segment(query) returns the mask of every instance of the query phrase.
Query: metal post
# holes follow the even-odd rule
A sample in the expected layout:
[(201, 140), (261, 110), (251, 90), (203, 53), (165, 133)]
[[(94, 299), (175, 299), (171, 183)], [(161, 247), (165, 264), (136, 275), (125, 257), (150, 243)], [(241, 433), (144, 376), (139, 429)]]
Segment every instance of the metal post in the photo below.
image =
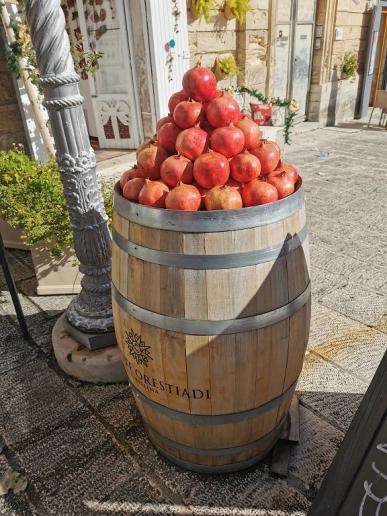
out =
[[(41, 84), (44, 91), (44, 104), (48, 111), (56, 147), (56, 157), (62, 180), (74, 236), (74, 248), (80, 263), (80, 271), (84, 274), (81, 293), (70, 304), (66, 313), (67, 331), (78, 341), (81, 332), (91, 333), (111, 332), (113, 328), (110, 281), (111, 265), (111, 240), (107, 224), (107, 217), (97, 179), (95, 155), (90, 145), (86, 123), (82, 107), (84, 100), (79, 93), (79, 77), (75, 71), (63, 14), (59, 0), (25, 0), (25, 8), (33, 45), (35, 49)], [(112, 332), (109, 339), (107, 335), (106, 345), (112, 345)], [(92, 348), (90, 342), (82, 342)]]

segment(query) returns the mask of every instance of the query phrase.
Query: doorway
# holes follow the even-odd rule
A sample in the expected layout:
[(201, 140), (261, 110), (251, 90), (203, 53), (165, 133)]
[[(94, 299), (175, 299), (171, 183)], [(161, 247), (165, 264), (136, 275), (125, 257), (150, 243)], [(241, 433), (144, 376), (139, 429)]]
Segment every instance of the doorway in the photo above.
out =
[(135, 149), (141, 141), (141, 130), (136, 85), (135, 69), (132, 65), (132, 37), (130, 25), (127, 21), (126, 5), (124, 0), (89, 0), (86, 5), (82, 0), (65, 0), (65, 7), (66, 22), (68, 27), (72, 43), (77, 42), (77, 38), (81, 37), (83, 47), (86, 52), (91, 49), (102, 53), (102, 57), (99, 61), (97, 71), (93, 74), (83, 72), (80, 84), (80, 90), (85, 99), (84, 108), (90, 137), (98, 139), (99, 148), (130, 149)]
[(311, 63), (312, 57), (316, 0), (282, 0), (277, 2), (276, 13), (273, 86), (272, 96), (283, 98), (293, 98), (299, 103), (299, 109), (296, 121), (300, 122), (306, 119), (311, 71)]

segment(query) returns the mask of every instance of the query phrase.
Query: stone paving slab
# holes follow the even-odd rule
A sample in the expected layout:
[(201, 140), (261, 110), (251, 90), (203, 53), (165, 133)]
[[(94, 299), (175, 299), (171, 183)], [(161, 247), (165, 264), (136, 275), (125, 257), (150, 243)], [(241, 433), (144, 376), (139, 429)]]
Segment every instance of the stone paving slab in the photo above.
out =
[(22, 338), (18, 328), (15, 328), (6, 318), (2, 318), (0, 330), (0, 342), (5, 343), (0, 346), (0, 374), (4, 373), (33, 360), (37, 357), (37, 350)]
[(83, 405), (52, 369), (48, 368), (46, 363), (39, 358), (4, 374), (0, 375), (1, 408), (0, 413), (0, 433), (9, 447), (28, 446), (64, 422), (70, 423), (74, 417), (85, 410)]
[(387, 315), (386, 297), (381, 293), (350, 283), (348, 283), (322, 295), (319, 300), (324, 305), (346, 316), (368, 325), (375, 326), (379, 324)]
[(76, 296), (70, 295), (60, 295), (38, 296), (36, 293), (36, 289), (37, 283), (35, 277), (30, 279), (24, 280), (18, 282), (18, 288), (33, 304), (50, 317), (56, 317), (65, 311), (71, 301)]
[(304, 495), (288, 484), (270, 475), (268, 467), (262, 464), (243, 472), (234, 473), (230, 475), (203, 475), (186, 471), (172, 464), (158, 454), (147, 438), (143, 429), (139, 427), (129, 435), (131, 445), (145, 471), (149, 470), (172, 491), (178, 494), (192, 510), (192, 514), (201, 514), (200, 508), (207, 507), (214, 510), (213, 514), (239, 514), (244, 509), (257, 510), (267, 511), (270, 509), (280, 511), (286, 514), (299, 510), (303, 515), (311, 503)]

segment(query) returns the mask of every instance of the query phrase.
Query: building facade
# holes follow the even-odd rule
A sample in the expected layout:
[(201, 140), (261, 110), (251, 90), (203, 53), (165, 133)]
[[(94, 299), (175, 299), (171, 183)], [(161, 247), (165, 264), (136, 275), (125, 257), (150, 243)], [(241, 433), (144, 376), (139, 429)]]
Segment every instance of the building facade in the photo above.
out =
[[(167, 101), (170, 95), (181, 88), (181, 79), (186, 69), (199, 61), (205, 66), (214, 67), (217, 58), (232, 55), (240, 70), (240, 74), (221, 81), (223, 87), (242, 85), (257, 89), (269, 97), (295, 98), (299, 105), (297, 121), (308, 120), (318, 122), (322, 125), (339, 123), (352, 119), (372, 101), (376, 90), (386, 88), (386, 20), (387, 2), (367, 0), (250, 0), (251, 9), (243, 23), (225, 16), (225, 0), (216, 0), (207, 20), (197, 17), (195, 0), (63, 0), (62, 4), (72, 44), (81, 41), (85, 51), (94, 50), (103, 54), (95, 74), (82, 72), (81, 91), (85, 99), (85, 111), (90, 137), (102, 148), (135, 148), (143, 139), (152, 136), (157, 118), (168, 114)], [(342, 72), (343, 59), (351, 52), (358, 62), (358, 72), (352, 78), (345, 78)], [(375, 20), (376, 10), (380, 18)]]

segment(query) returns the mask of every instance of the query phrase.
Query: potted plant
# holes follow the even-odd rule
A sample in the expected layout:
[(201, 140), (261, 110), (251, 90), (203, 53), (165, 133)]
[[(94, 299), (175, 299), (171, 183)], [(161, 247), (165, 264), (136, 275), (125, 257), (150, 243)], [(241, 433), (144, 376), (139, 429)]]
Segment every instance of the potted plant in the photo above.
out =
[(231, 19), (236, 18), (240, 24), (244, 23), (246, 16), (247, 12), (251, 11), (251, 6), (249, 0), (226, 0), (224, 8), (224, 14), (227, 19)]
[(21, 231), (22, 240), (31, 251), (33, 262), (38, 284), (37, 291), (39, 295), (76, 293), (80, 291), (80, 277), (76, 264), (76, 260), (72, 246), (72, 233), (67, 206), (64, 198), (63, 189), (56, 163), (53, 159), (49, 163), (43, 165), (36, 162), (26, 155), (22, 150), (15, 148), (9, 151), (0, 151), (0, 216), (8, 225), (17, 230)]
[(348, 52), (343, 56), (341, 66), (341, 79), (346, 80), (344, 79), (354, 78), (358, 70), (359, 65), (357, 57), (354, 52)]
[(238, 75), (241, 72), (237, 64), (236, 64), (234, 56), (231, 54), (224, 54), (217, 57), (215, 61), (214, 70), (215, 75), (218, 81), (220, 81), (230, 77)]
[(215, 8), (216, 0), (191, 0), (191, 4), (190, 9), (192, 16), (195, 19), (204, 18), (207, 23), (210, 18), (211, 9)]

